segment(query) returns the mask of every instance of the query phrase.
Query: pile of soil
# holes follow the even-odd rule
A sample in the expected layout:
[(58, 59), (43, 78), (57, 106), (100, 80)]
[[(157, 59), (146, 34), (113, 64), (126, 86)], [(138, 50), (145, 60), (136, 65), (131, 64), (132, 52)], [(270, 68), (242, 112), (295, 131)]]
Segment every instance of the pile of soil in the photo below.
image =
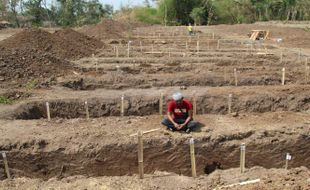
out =
[(58, 76), (62, 76), (68, 73), (69, 70), (72, 70), (73, 66), (72, 64), (65, 60), (57, 58), (48, 53), (46, 53), (33, 49), (22, 48), (16, 49), (9, 49), (0, 47), (0, 79), (1, 83), (21, 84), (21, 86), (26, 85), (27, 81), (33, 81), (39, 84), (43, 82), (50, 82)]
[(77, 43), (80, 46), (87, 47), (88, 50), (103, 48), (103, 43), (100, 41), (96, 39), (85, 35), (75, 31), (71, 29), (62, 29), (64, 30), (59, 30), (54, 33), (54, 35), (59, 37), (66, 40), (64, 41), (73, 42)]
[(90, 38), (82, 34), (79, 35), (74, 32), (75, 31), (67, 30), (60, 31), (53, 34), (40, 29), (26, 29), (21, 32), (14, 35), (0, 42), (0, 46), (11, 49), (30, 49), (47, 53), (58, 58), (65, 59), (78, 59), (84, 57), (89, 56), (95, 52), (97, 48), (101, 47), (103, 44), (99, 41)]
[(128, 31), (130, 25), (120, 22), (110, 19), (106, 19), (96, 25), (90, 25), (82, 27), (79, 31), (80, 32), (90, 36), (93, 37), (100, 39), (120, 39), (124, 38), (123, 32), (126, 31)]

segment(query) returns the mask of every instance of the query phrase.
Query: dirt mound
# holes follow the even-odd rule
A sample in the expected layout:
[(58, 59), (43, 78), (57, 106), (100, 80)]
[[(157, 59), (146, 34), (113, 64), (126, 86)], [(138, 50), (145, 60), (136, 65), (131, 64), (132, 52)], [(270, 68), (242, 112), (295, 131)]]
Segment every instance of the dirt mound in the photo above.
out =
[(79, 31), (80, 32), (90, 36), (95, 37), (99, 39), (117, 39), (124, 38), (123, 32), (125, 32), (129, 29), (129, 25), (124, 23), (120, 22), (110, 19), (106, 19), (96, 25), (91, 25), (82, 27)]
[[(30, 49), (40, 51), (43, 53), (48, 53), (51, 55), (64, 59), (77, 59), (82, 57), (89, 56), (93, 53), (95, 53), (95, 48), (89, 47), (89, 44), (93, 44), (94, 47), (99, 47), (101, 43), (97, 42), (95, 46), (93, 40), (91, 43), (87, 36), (82, 35), (72, 34), (75, 33), (67, 30), (61, 31), (54, 34), (45, 31), (40, 29), (26, 29), (21, 32), (14, 35), (7, 39), (0, 42), (0, 46), (11, 49), (21, 48), (24, 49)], [(74, 38), (78, 36), (77, 40)], [(80, 42), (83, 41), (83, 43)]]
[(84, 46), (85, 47), (93, 49), (98, 49), (103, 47), (103, 43), (100, 41), (96, 39), (85, 35), (75, 31), (71, 29), (62, 29), (64, 30), (59, 30), (54, 33), (54, 35), (64, 39), (67, 41), (72, 42), (74, 42)]
[(48, 53), (43, 53), (34, 49), (21, 48), (17, 49), (7, 49), (0, 46), (0, 80), (2, 84), (12, 83), (20, 84), (20, 86), (27, 85), (27, 82), (32, 81), (32, 86), (35, 86), (39, 84), (46, 83), (50, 84), (57, 76), (61, 76), (67, 74), (69, 70), (72, 70), (73, 66), (67, 61), (60, 59), (55, 58), (55, 57)]

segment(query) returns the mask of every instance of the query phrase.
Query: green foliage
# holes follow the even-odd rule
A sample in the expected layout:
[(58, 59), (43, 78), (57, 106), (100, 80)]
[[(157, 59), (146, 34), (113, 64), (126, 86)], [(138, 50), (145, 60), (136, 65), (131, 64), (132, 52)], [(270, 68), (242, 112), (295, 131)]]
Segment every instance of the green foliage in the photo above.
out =
[(205, 23), (207, 16), (206, 17), (206, 12), (203, 7), (198, 7), (196, 8), (195, 8), (191, 11), (190, 16), (195, 22), (196, 24), (201, 25), (203, 23)]
[(31, 80), (26, 83), (26, 88), (27, 90), (31, 90), (36, 88), (38, 84), (38, 81), (34, 79), (35, 80)]
[(159, 15), (158, 17), (158, 13), (157, 9), (149, 7), (137, 7), (139, 8), (134, 8), (133, 11), (134, 14), (136, 19), (139, 21), (149, 24), (160, 24), (161, 22)]
[(13, 102), (14, 101), (4, 96), (0, 96), (0, 104), (12, 104)]

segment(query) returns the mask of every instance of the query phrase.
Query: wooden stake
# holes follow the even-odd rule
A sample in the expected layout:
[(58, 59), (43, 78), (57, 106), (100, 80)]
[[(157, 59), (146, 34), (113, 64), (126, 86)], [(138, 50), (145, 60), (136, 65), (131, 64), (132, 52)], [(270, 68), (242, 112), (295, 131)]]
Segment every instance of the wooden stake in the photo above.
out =
[(212, 39), (215, 39), (215, 35), (216, 34), (212, 33)]
[(282, 68), (282, 85), (285, 85), (285, 68)]
[(245, 149), (246, 147), (244, 143), (242, 143), (240, 149), (241, 150), (240, 153), (241, 151), (240, 156), (240, 169), (241, 173), (244, 173), (245, 169)]
[(196, 170), (195, 155), (194, 144), (194, 140), (192, 137), (189, 141), (190, 146), (190, 150), (191, 164), (192, 173), (192, 177), (197, 177)]
[(128, 42), (127, 53), (127, 57), (130, 57), (130, 45), (131, 41)]
[(119, 57), (119, 50), (117, 46), (116, 49), (116, 57)]
[(2, 152), (2, 154), (5, 170), (6, 174), (8, 179), (11, 179), (11, 176), (10, 175), (8, 163), (6, 153), (4, 152)]
[(46, 106), (47, 116), (47, 120), (50, 121), (51, 120), (50, 111), (49, 102), (46, 102)]
[(143, 134), (141, 130), (139, 130), (138, 133), (138, 159), (139, 175), (140, 179), (143, 179), (144, 178), (144, 174), (143, 159)]
[(231, 114), (232, 112), (232, 108), (231, 110), (232, 104), (232, 94), (229, 94), (228, 101), (228, 114)]
[(194, 91), (193, 98), (193, 115), (196, 116), (197, 114), (197, 102), (196, 91)]
[(160, 93), (159, 107), (159, 114), (162, 115), (163, 115), (163, 93)]
[(197, 53), (199, 56), (199, 41), (197, 41)]
[(85, 101), (85, 105), (86, 115), (86, 119), (89, 120), (89, 116), (88, 103), (89, 102)]
[(309, 81), (310, 70), (310, 66), (307, 66), (306, 71), (306, 83), (310, 82)]
[(142, 45), (142, 41), (140, 41), (140, 52), (143, 52)]
[(234, 68), (234, 74), (235, 82), (235, 86), (238, 86), (238, 81), (237, 70), (238, 69)]
[(121, 115), (123, 118), (124, 114), (124, 95), (122, 95), (121, 98)]
[[(146, 131), (141, 132), (144, 134), (142, 135), (146, 134), (158, 131), (162, 129), (163, 128), (155, 128), (157, 129), (153, 129)], [(128, 136), (131, 136), (129, 137), (136, 136), (138, 135), (138, 133), (135, 133)]]
[(292, 157), (289, 153), (288, 153), (286, 155), (285, 170), (289, 169), (288, 168), (289, 159), (290, 161)]

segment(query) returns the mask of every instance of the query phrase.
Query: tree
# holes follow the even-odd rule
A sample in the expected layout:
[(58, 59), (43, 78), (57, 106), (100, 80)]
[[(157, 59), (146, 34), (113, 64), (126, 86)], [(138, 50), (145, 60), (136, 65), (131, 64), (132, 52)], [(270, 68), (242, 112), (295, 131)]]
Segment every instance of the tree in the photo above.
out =
[(20, 27), (20, 23), (18, 17), (17, 7), (18, 7), (19, 0), (8, 0), (8, 4), (9, 10), (8, 15), (8, 19), (13, 21), (15, 25), (15, 26)]
[(203, 7), (199, 7), (195, 8), (191, 11), (190, 16), (195, 22), (196, 24), (200, 25), (206, 21), (206, 12)]

